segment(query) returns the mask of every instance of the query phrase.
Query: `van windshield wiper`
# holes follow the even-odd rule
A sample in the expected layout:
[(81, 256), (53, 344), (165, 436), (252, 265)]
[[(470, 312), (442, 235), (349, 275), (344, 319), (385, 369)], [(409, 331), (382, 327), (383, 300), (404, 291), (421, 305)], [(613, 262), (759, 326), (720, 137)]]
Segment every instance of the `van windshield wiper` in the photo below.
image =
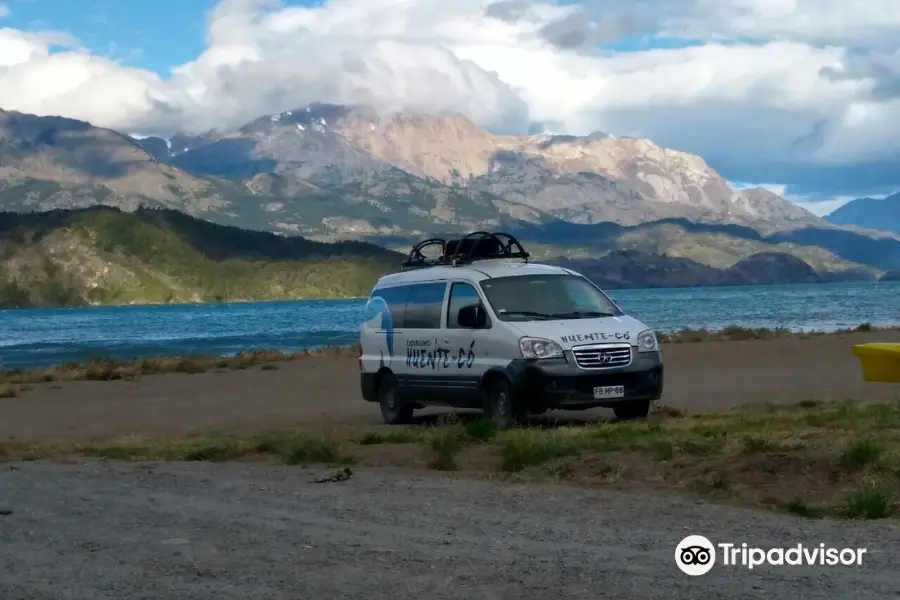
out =
[(559, 319), (571, 319), (590, 318), (611, 317), (616, 315), (612, 313), (595, 311), (573, 311), (575, 312), (553, 314), (552, 317)]

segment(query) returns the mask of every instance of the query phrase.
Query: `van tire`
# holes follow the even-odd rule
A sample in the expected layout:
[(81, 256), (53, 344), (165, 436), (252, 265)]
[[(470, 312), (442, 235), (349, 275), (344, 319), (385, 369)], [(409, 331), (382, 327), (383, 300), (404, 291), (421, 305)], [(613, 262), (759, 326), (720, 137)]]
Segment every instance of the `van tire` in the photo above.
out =
[(386, 423), (390, 425), (400, 425), (410, 423), (412, 419), (414, 408), (411, 404), (404, 403), (400, 399), (396, 377), (391, 373), (387, 373), (380, 378), (378, 389), (378, 398), (383, 418)]
[(629, 401), (621, 403), (613, 408), (617, 420), (633, 420), (646, 418), (650, 413), (650, 400), (642, 400), (640, 401)]
[(489, 383), (486, 392), (486, 416), (493, 421), (501, 429), (506, 429), (525, 419), (527, 412), (513, 397), (509, 383), (504, 378), (497, 378)]

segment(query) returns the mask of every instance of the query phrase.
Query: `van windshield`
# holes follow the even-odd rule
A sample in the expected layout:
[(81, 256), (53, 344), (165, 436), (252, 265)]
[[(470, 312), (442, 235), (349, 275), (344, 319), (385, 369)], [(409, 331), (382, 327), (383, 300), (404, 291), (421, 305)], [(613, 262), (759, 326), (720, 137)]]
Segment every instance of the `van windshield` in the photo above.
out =
[(506, 321), (522, 321), (596, 318), (623, 315), (622, 311), (614, 304), (610, 298), (584, 278), (570, 275), (531, 275), (494, 278), (482, 281), (480, 284), (489, 303), (499, 319)]

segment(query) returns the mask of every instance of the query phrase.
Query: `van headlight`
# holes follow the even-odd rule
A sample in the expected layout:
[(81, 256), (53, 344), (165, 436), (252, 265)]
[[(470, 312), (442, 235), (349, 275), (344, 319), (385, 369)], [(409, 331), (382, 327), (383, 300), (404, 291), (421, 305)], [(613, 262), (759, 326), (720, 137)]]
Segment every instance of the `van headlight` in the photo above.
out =
[(659, 351), (659, 344), (654, 332), (651, 330), (646, 330), (637, 335), (637, 346), (639, 352), (652, 352)]
[(519, 340), (520, 349), (524, 358), (529, 359), (542, 359), (559, 358), (563, 356), (563, 351), (560, 345), (553, 341), (545, 339), (539, 338), (524, 337)]

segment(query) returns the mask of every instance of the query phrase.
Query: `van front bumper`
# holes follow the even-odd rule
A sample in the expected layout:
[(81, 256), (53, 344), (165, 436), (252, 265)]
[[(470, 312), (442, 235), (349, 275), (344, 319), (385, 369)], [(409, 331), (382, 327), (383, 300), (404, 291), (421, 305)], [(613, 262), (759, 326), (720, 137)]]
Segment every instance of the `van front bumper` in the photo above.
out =
[[(613, 408), (623, 402), (658, 400), (662, 394), (664, 377), (661, 352), (635, 353), (632, 363), (624, 367), (599, 370), (582, 369), (576, 365), (570, 351), (566, 351), (564, 359), (516, 360), (508, 368), (514, 394), (534, 410), (545, 409), (580, 410), (599, 407)], [(594, 398), (594, 388), (607, 386), (624, 386), (625, 397), (598, 399)]]

